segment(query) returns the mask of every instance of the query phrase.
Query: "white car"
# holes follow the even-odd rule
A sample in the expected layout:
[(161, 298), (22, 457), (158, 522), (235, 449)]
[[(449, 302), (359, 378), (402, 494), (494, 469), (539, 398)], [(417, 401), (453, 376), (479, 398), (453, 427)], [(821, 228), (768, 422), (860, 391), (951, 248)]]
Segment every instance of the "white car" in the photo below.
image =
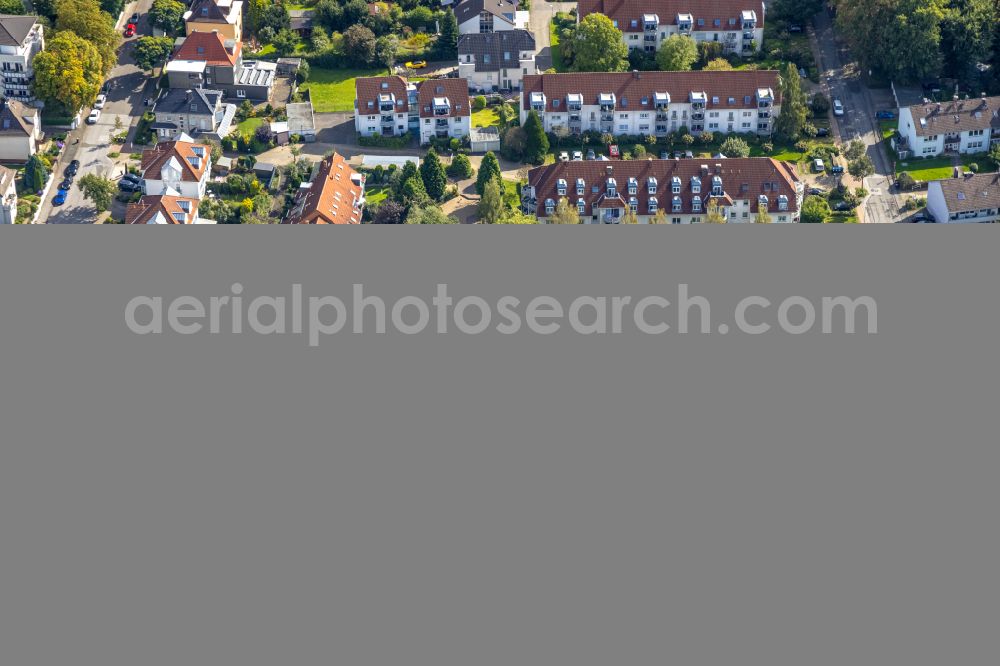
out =
[(581, 151), (575, 151), (572, 153), (572, 157), (573, 161), (582, 161), (583, 159), (583, 155)]
[(86, 120), (86, 124), (96, 124), (101, 114), (101, 110), (94, 108), (88, 116)]
[(568, 161), (569, 161), (569, 156), (568, 152), (564, 151), (562, 151), (559, 155), (559, 161), (563, 162)]
[(842, 103), (839, 99), (833, 99), (833, 111), (835, 116), (843, 116), (845, 112), (844, 107)]
[(103, 109), (105, 105), (107, 99), (105, 94), (101, 94), (97, 96), (97, 97), (93, 106), (96, 109)]

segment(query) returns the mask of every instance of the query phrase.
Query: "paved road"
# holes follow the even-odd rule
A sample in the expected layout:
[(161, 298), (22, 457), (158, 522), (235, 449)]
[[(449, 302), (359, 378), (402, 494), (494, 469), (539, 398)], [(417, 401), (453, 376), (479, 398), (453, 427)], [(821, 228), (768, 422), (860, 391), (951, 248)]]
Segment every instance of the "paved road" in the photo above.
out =
[(867, 153), (874, 163), (876, 174), (866, 180), (865, 185), (871, 194), (865, 208), (865, 222), (892, 222), (898, 215), (898, 207), (895, 197), (889, 192), (892, 179), (892, 166), (885, 152), (879, 144), (881, 137), (875, 117), (876, 107), (872, 99), (872, 92), (862, 83), (858, 66), (846, 48), (838, 40), (832, 24), (832, 20), (824, 11), (816, 15), (815, 26), (820, 55), (821, 85), (828, 97), (840, 99), (845, 106), (845, 116), (835, 117), (834, 129), (839, 139), (845, 143), (859, 138), (868, 146)]
[[(152, 0), (141, 0), (126, 5), (123, 20), (118, 24), (121, 30), (132, 12), (138, 11), (141, 16), (136, 37), (125, 41), (119, 52), (118, 63), (107, 80), (111, 83), (111, 91), (98, 123), (94, 125), (84, 125), (68, 134), (67, 149), (55, 169), (60, 181), (66, 165), (73, 159), (80, 159), (81, 165), (76, 181), (84, 174), (93, 173), (110, 177), (119, 176), (121, 170), (108, 155), (111, 150), (111, 136), (116, 133), (115, 119), (120, 118), (124, 130), (135, 124), (142, 113), (142, 92), (148, 82), (148, 78), (134, 63), (132, 55), (135, 40), (139, 37), (151, 34), (146, 13), (152, 4)], [(43, 206), (39, 221), (58, 224), (90, 224), (97, 221), (98, 216), (92, 204), (84, 198), (75, 182), (64, 205), (60, 207), (52, 207), (52, 200), (56, 193), (56, 187), (52, 188)], [(84, 111), (84, 116), (90, 112), (89, 108)]]
[(576, 7), (577, 2), (549, 2), (545, 0), (536, 0), (532, 5), (529, 24), (529, 31), (533, 33), (536, 43), (536, 67), (540, 72), (552, 67), (552, 60), (549, 30), (549, 25), (552, 18), (557, 12), (567, 12)]

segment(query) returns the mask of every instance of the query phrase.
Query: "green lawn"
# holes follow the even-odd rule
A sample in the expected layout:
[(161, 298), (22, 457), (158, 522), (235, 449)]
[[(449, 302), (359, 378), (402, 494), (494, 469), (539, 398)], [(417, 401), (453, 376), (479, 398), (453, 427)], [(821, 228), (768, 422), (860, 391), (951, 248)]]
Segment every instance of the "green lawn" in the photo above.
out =
[(559, 40), (558, 30), (554, 22), (550, 21), (549, 29), (550, 35), (550, 42), (552, 62), (553, 68), (558, 72), (564, 72), (568, 71), (566, 64), (563, 60)]
[(328, 69), (315, 67), (311, 69), (309, 79), (300, 89), (310, 91), (312, 104), (316, 112), (349, 112), (354, 110), (355, 90), (355, 79), (359, 77), (380, 76), (385, 74), (386, 69)]
[(484, 127), (499, 126), (499, 118), (495, 107), (487, 107), (478, 111), (474, 111), (472, 115), (472, 126), (477, 128)]
[(377, 205), (387, 199), (389, 192), (389, 186), (374, 186), (372, 187), (366, 187), (365, 192), (365, 199), (369, 205)]
[(898, 121), (894, 120), (879, 120), (880, 133), (883, 140), (888, 141), (894, 134), (897, 128)]
[(255, 54), (261, 57), (275, 53), (276, 50), (273, 44), (266, 44)]
[(261, 125), (266, 119), (259, 117), (251, 117), (237, 124), (237, 132), (242, 135), (253, 134), (257, 127)]
[(511, 207), (516, 209), (520, 207), (520, 201), (517, 192), (517, 187), (518, 183), (515, 181), (503, 179), (503, 197), (506, 204)]
[[(953, 173), (953, 161), (951, 157), (937, 157), (928, 159), (909, 159), (896, 162), (896, 173), (907, 171), (915, 180), (924, 181), (937, 180), (950, 178)], [(985, 166), (989, 161), (988, 157), (984, 154), (961, 156), (961, 164), (966, 167), (970, 164), (975, 163)]]

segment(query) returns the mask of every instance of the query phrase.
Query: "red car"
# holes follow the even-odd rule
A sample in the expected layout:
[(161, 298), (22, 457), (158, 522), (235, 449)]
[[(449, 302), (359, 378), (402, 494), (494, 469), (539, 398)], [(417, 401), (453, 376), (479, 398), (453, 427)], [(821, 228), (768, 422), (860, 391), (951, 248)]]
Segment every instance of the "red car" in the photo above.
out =
[(134, 24), (130, 23), (125, 28), (124, 36), (127, 38), (134, 36), (136, 27)]

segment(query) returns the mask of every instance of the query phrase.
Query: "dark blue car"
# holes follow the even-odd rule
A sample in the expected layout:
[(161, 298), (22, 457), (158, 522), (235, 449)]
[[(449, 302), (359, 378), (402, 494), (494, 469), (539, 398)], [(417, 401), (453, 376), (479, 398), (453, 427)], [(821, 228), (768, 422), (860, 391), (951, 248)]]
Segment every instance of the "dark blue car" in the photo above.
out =
[(62, 205), (65, 203), (68, 193), (68, 191), (64, 189), (59, 189), (56, 195), (53, 200), (53, 205)]
[(877, 111), (875, 115), (877, 119), (895, 119), (895, 112), (888, 110), (883, 110), (881, 111)]

